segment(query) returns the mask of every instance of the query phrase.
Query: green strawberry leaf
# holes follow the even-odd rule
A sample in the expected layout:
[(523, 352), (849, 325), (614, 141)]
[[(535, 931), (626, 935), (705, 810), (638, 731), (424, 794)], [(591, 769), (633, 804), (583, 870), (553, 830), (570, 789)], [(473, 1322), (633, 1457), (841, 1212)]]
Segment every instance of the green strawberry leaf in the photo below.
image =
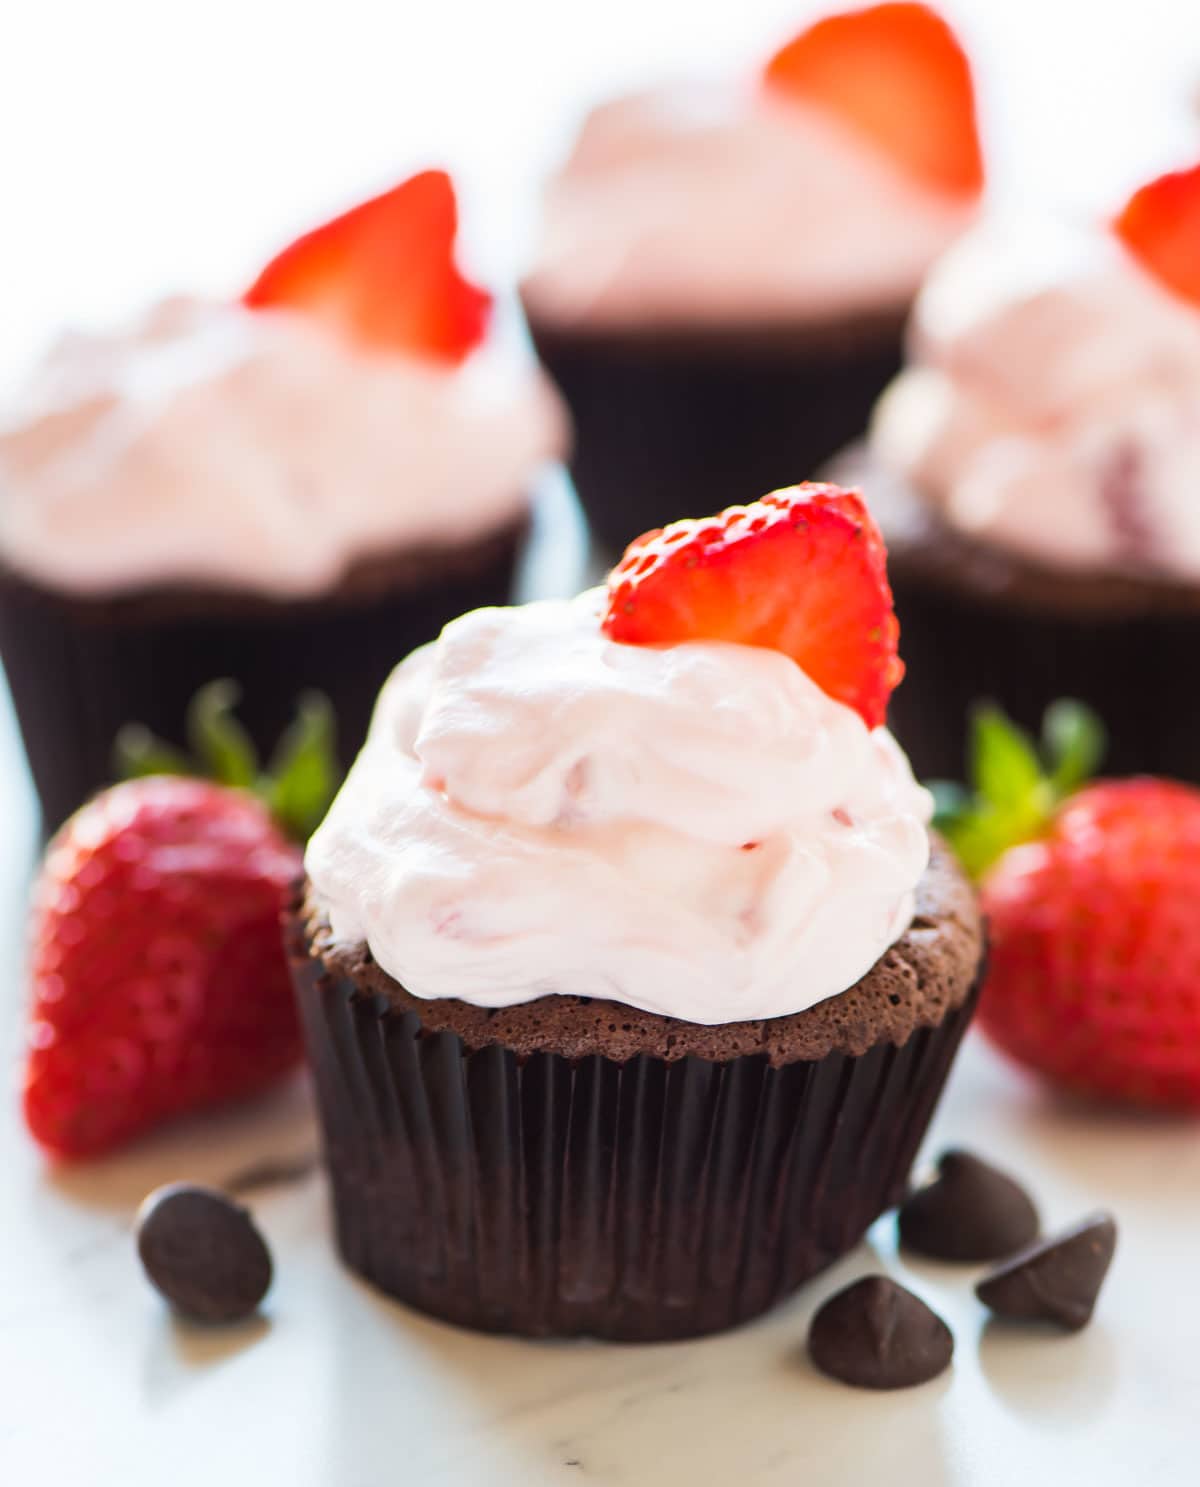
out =
[(990, 703), (975, 707), (971, 721), (970, 762), (969, 775), (974, 789), (993, 809), (1021, 814), (1028, 809), (1042, 782), (1042, 772), (1036, 748), (1027, 735), (1013, 724), (999, 708)]
[(1042, 749), (1051, 771), (1050, 780), (1057, 796), (1061, 799), (1072, 793), (1095, 773), (1106, 747), (1106, 731), (1099, 717), (1084, 704), (1072, 699), (1059, 699), (1048, 708), (1043, 720)]
[(340, 782), (335, 750), (336, 730), (334, 710), (328, 698), (318, 691), (303, 694), (298, 704), (297, 716), (281, 739), (273, 756), (268, 774), (260, 783), (260, 792), (280, 825), (297, 840), (306, 841), (323, 818)]
[(969, 873), (977, 879), (1012, 846), (1036, 838), (1045, 830), (1059, 805), (1092, 775), (1103, 753), (1105, 734), (1099, 719), (1084, 704), (1064, 699), (1047, 709), (1042, 732), (1042, 757), (1031, 738), (993, 704), (978, 705), (971, 714), (969, 752), (969, 789), (949, 782), (932, 782), (936, 809), (934, 825), (945, 835)]
[(240, 697), (240, 688), (228, 678), (210, 682), (197, 692), (189, 705), (186, 722), (188, 740), (205, 773), (219, 783), (238, 788), (253, 788), (258, 776), (258, 754), (252, 739), (232, 712)]
[(970, 876), (978, 880), (1014, 841), (1011, 824), (1007, 818), (984, 811), (967, 812), (961, 819), (943, 823), (941, 829)]
[(956, 781), (940, 780), (927, 781), (927, 786), (934, 798), (934, 826), (940, 830), (944, 829), (958, 819), (971, 804), (971, 796), (966, 787)]
[(192, 773), (191, 761), (178, 749), (156, 737), (151, 731), (141, 724), (125, 724), (119, 731), (113, 745), (114, 773), (118, 779), (124, 780), (164, 774), (175, 775), (188, 775)]
[(331, 701), (320, 692), (306, 692), (297, 703), (297, 714), (276, 747), (268, 772), (259, 774), (257, 751), (251, 737), (232, 714), (240, 693), (234, 682), (220, 679), (200, 688), (189, 706), (185, 723), (195, 759), (157, 738), (140, 723), (125, 724), (113, 745), (116, 778), (130, 779), (159, 774), (208, 777), (227, 787), (249, 790), (267, 806), (280, 829), (303, 844), (322, 819), (339, 786), (341, 778), (336, 756), (336, 721)]

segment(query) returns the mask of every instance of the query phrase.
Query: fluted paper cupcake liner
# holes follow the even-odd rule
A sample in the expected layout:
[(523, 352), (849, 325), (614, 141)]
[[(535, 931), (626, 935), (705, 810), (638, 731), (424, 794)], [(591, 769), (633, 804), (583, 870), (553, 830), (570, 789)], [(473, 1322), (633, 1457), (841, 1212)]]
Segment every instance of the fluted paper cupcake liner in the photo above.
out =
[(523, 523), (414, 574), (407, 563), (395, 582), (379, 571), (321, 598), (296, 600), (166, 591), (115, 599), (65, 596), (0, 567), (0, 650), (48, 832), (112, 777), (113, 740), (123, 724), (137, 720), (168, 740), (182, 744), (186, 705), (201, 685), (229, 676), (243, 687), (238, 713), (265, 758), (290, 720), (299, 694), (314, 687), (331, 697), (338, 720), (339, 753), (348, 765), (362, 743), (380, 686), (405, 652), (435, 637), (446, 622), (473, 607), (508, 602), (525, 527)]
[(597, 1055), (575, 1060), (544, 1052), (522, 1057), (497, 1044), (472, 1051), (452, 1032), (425, 1033), (417, 1013), (398, 1011), (307, 957), (301, 929), (293, 927), (294, 971), (321, 1114), (339, 1245), (348, 1264), (381, 1289), (428, 1313), (475, 1329), (654, 1341), (718, 1331), (759, 1314), (852, 1247), (879, 1214), (897, 1202), (974, 1004), (975, 992), (937, 1026), (919, 1028), (902, 1046), (880, 1043), (858, 1058), (839, 1054), (773, 1068), (761, 1054), (719, 1063), (688, 1056), (672, 1063), (642, 1054), (622, 1063)]
[(812, 477), (824, 462), (865, 428), (874, 402), (901, 365), (902, 327), (898, 317), (884, 325), (831, 326), (792, 337), (780, 333), (653, 336), (650, 332), (609, 336), (554, 329), (532, 322), (538, 353), (566, 396), (576, 429), (571, 471), (595, 540), (610, 555), (619, 554), (633, 537), (682, 517), (705, 515)]

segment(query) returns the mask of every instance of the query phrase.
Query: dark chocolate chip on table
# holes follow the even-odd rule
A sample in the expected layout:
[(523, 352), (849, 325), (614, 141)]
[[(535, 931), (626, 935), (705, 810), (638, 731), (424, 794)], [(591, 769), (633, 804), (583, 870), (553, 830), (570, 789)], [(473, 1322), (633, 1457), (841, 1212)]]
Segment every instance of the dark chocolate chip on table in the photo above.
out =
[(1031, 1245), (1001, 1264), (976, 1286), (976, 1296), (998, 1315), (1007, 1318), (1051, 1321), (1068, 1330), (1077, 1330), (1088, 1324), (1115, 1250), (1117, 1231), (1113, 1216), (1102, 1212), (1091, 1215), (1060, 1234)]
[(1035, 1239), (1039, 1231), (1039, 1215), (1025, 1190), (1007, 1174), (963, 1150), (948, 1150), (939, 1159), (936, 1178), (907, 1197), (899, 1212), (899, 1232), (904, 1245), (916, 1253), (943, 1260), (967, 1262), (993, 1260), (1012, 1254)]
[(808, 1343), (811, 1359), (821, 1371), (845, 1383), (864, 1388), (882, 1390), (908, 1387), (930, 1381), (950, 1366), (954, 1343), (949, 1328), (922, 1300), (886, 1276), (876, 1275), (861, 1279), (834, 1295), (820, 1307), (811, 1324)]
[(179, 1314), (193, 1320), (211, 1323), (229, 1323), (244, 1319), (256, 1310), (272, 1282), (272, 1263), (269, 1251), (249, 1212), (218, 1190), (179, 1182), (151, 1192), (138, 1211), (136, 1229), (138, 1253), (149, 1280)]

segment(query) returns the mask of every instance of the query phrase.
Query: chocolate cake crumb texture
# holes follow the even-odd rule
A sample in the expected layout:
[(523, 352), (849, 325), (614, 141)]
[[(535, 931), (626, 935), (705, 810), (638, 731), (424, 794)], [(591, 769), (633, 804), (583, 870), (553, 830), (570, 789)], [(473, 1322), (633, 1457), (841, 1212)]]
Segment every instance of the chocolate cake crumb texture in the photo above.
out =
[(328, 970), (353, 982), (363, 994), (382, 997), (395, 1013), (416, 1012), (426, 1035), (451, 1031), (471, 1050), (501, 1044), (524, 1058), (543, 1051), (577, 1059), (597, 1054), (622, 1062), (643, 1054), (675, 1062), (690, 1056), (721, 1063), (748, 1054), (766, 1054), (772, 1067), (819, 1059), (832, 1052), (859, 1057), (883, 1040), (902, 1047), (918, 1028), (936, 1026), (964, 1001), (977, 977), (983, 932), (974, 892), (950, 850), (935, 835), (930, 864), (917, 890), (915, 916), (909, 928), (852, 989), (789, 1016), (711, 1026), (665, 1017), (616, 1002), (557, 995), (498, 1009), (480, 1007), (455, 999), (415, 998), (374, 962), (365, 944), (334, 943), (311, 889), (299, 912), (308, 945)]

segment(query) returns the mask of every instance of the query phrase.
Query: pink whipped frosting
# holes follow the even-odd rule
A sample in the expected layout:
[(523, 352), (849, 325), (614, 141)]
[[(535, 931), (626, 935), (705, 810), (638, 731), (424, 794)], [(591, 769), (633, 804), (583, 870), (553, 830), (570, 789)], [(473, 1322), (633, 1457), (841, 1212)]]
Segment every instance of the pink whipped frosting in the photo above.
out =
[(1200, 572), (1200, 310), (1161, 287), (1111, 236), (1103, 231), (1008, 222), (981, 227), (952, 249), (931, 275), (914, 309), (910, 366), (884, 396), (873, 421), (871, 444), (883, 462), (908, 478), (953, 526), (973, 536), (1062, 569), (1155, 570), (1192, 579)]
[(639, 93), (605, 104), (591, 114), (569, 159), (547, 189), (540, 246), (522, 292), (532, 316), (555, 323), (613, 326), (772, 323), (782, 316), (808, 319), (905, 308), (929, 265), (974, 217), (974, 204), (949, 199), (911, 177), (826, 112), (771, 95), (759, 86), (690, 86)]
[(121, 334), (68, 336), (59, 343), (15, 402), (0, 412), (0, 551), (6, 561), (49, 585), (78, 593), (104, 593), (185, 581), (291, 597), (318, 593), (337, 583), (354, 560), (413, 545), (454, 543), (484, 535), (523, 510), (538, 469), (566, 449), (566, 422), (559, 401), (541, 375), (485, 348), (454, 370), (413, 359), (362, 352), (302, 316), (173, 298)]
[(306, 870), (339, 942), (366, 942), (377, 962), (413, 994), (497, 1008), (556, 992), (607, 999), (708, 1025), (791, 1014), (851, 987), (907, 928), (927, 858), (930, 800), (887, 730), (869, 731), (857, 713), (826, 695), (789, 657), (773, 651), (710, 641), (655, 648), (612, 643), (599, 630), (603, 593), (594, 589), (577, 599), (468, 613), (396, 668), (380, 697), (367, 742), (306, 855)]

